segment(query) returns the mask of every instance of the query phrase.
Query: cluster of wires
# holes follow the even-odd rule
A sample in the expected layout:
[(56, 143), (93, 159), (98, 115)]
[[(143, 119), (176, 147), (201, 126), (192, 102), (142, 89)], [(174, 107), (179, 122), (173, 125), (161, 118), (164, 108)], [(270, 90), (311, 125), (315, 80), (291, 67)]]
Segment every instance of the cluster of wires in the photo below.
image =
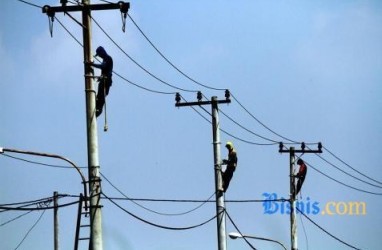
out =
[[(231, 93), (232, 98), (247, 115), (273, 135), (273, 139), (259, 134), (248, 128), (220, 109), (220, 112), (231, 122), (241, 129), (263, 141), (259, 142), (241, 138), (228, 131), (221, 129), (223, 133), (244, 143), (259, 146), (269, 146), (278, 144), (280, 140), (284, 140), (286, 144), (301, 144), (298, 141), (291, 139), (280, 134), (273, 130), (262, 122), (247, 109), (239, 100), (235, 95)], [(179, 92), (199, 92), (199, 90), (188, 89), (182, 88), (174, 84), (164, 80), (154, 74), (126, 52), (108, 33), (93, 16), (92, 19), (97, 26), (123, 54), (139, 68), (151, 77), (156, 81), (174, 90), (172, 91), (164, 91), (152, 89), (143, 86), (128, 79), (117, 72), (112, 72), (124, 81), (141, 89), (156, 94), (173, 95)], [(317, 157), (329, 166), (361, 183), (377, 189), (382, 188), (382, 182), (359, 171), (332, 152), (329, 148), (325, 146), (325, 151), (338, 162), (337, 165), (317, 153)], [(143, 31), (132, 17), (128, 14), (129, 18), (133, 24), (142, 35), (158, 54), (175, 70), (192, 83), (209, 90), (220, 91), (226, 90), (223, 88), (217, 88), (200, 82), (187, 74), (164, 55), (154, 43)], [(318, 173), (339, 184), (357, 191), (374, 195), (382, 195), (382, 193), (371, 191), (368, 189), (359, 188), (344, 182), (336, 179), (320, 170), (308, 162), (308, 166)], [(192, 107), (195, 112), (208, 122), (210, 122), (211, 114), (203, 108), (199, 107), (205, 114), (202, 114), (197, 108)], [(70, 36), (81, 46), (83, 46), (81, 42), (69, 31), (57, 17), (54, 17)], [(42, 7), (23, 0), (17, 0), (23, 3), (40, 8)], [(105, 194), (104, 198), (109, 198)], [(183, 96), (182, 99), (187, 102)], [(346, 166), (347, 170), (343, 170)], [(128, 197), (121, 193), (126, 198)], [(349, 170), (353, 172), (351, 174)]]
[(64, 204), (57, 206), (50, 206), (54, 199), (60, 199), (68, 195), (59, 195), (56, 197), (49, 197), (28, 201), (19, 202), (3, 204), (0, 204), (0, 213), (9, 212), (22, 212), (21, 214), (14, 217), (3, 222), (0, 222), (0, 227), (4, 227), (13, 222), (19, 220), (29, 214), (33, 212), (41, 212), (37, 219), (32, 225), (26, 232), (19, 242), (15, 248), (15, 250), (19, 249), (20, 247), (30, 234), (37, 225), (41, 220), (47, 210), (56, 209), (73, 205), (79, 202), (72, 202)]

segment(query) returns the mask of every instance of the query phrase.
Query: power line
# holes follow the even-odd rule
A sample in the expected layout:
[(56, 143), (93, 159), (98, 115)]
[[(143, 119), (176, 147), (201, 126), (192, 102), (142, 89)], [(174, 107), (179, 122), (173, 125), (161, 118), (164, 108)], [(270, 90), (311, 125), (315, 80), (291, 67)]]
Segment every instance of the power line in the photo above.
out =
[(185, 73), (176, 66), (159, 50), (148, 37), (143, 31), (137, 24), (132, 17), (128, 14), (128, 16), (132, 22), (135, 26), (149, 43), (158, 53), (161, 57), (175, 69), (184, 76), (188, 79), (197, 84), (206, 88), (214, 90), (226, 90), (224, 89), (216, 88), (208, 86), (197, 81)]
[(238, 103), (240, 107), (256, 121), (262, 126), (269, 131), (279, 137), (290, 142), (294, 143), (298, 143), (297, 141), (289, 139), (290, 138), (285, 137), (271, 129), (262, 122), (251, 113), (248, 109), (243, 106), (235, 96), (231, 93), (232, 98)]
[(140, 221), (155, 227), (163, 229), (179, 231), (182, 230), (188, 230), (203, 226), (204, 225), (215, 219), (218, 215), (216, 215), (209, 219), (203, 222), (196, 225), (184, 227), (172, 227), (161, 225), (151, 222), (139, 217), (136, 215), (130, 212), (111, 199), (102, 192), (103, 196), (120, 209), (131, 216)]
[(360, 250), (360, 249), (354, 246), (349, 244), (330, 233), (315, 222), (299, 209), (297, 208), (299, 207), (296, 207), (297, 211), (298, 211), (307, 219), (317, 227), (327, 234), (328, 235), (335, 239), (336, 240), (342, 243), (343, 244), (344, 244), (351, 248), (355, 249)]
[(27, 212), (26, 212), (16, 217), (5, 222), (1, 224), (0, 223), (0, 227), (5, 226), (5, 225), (10, 223), (18, 219), (19, 219), (24, 216), (32, 212), (33, 211), (29, 211)]
[(29, 1), (21, 0), (16, 0), (18, 1), (26, 4), (34, 7), (41, 8), (42, 8), (42, 7), (36, 4), (28, 2)]
[[(232, 224), (240, 235), (244, 235), (240, 230), (231, 217), (226, 210), (225, 213), (228, 218), (231, 222)], [(245, 238), (247, 237), (243, 237), (243, 238), (248, 245), (253, 249), (256, 250), (256, 248)]]
[(382, 184), (382, 182), (381, 182), (370, 177), (364, 174), (357, 170), (341, 159), (333, 153), (327, 148), (323, 146), (324, 149), (335, 158), (348, 167), (354, 171), (370, 180), (371, 180), (379, 184)]
[[(240, 138), (225, 130), (221, 128), (220, 127), (220, 131), (231, 137), (237, 139), (235, 140), (241, 141), (248, 144), (260, 146), (268, 146), (278, 144), (278, 142), (274, 143), (260, 143), (254, 142)], [(208, 119), (204, 116), (198, 111), (197, 111), (195, 107), (191, 106), (189, 106), (205, 120), (209, 123), (211, 124), (211, 120)], [(205, 108), (201, 106), (199, 107), (209, 115), (212, 117), (212, 114), (205, 109)], [(187, 102), (182, 96), (181, 98), (186, 102)]]
[(15, 249), (16, 250), (19, 248), (28, 236), (30, 233), (35, 227), (39, 222), (45, 213), (46, 211), (45, 209), (41, 214), (37, 220), (27, 232), (26, 234), (21, 241), (17, 246)]
[(343, 170), (337, 166), (327, 160), (321, 156), (317, 154), (316, 154), (319, 158), (327, 163), (331, 166), (335, 168), (341, 172), (359, 181), (369, 185), (372, 186), (379, 188), (382, 188), (382, 186), (373, 184), (373, 183), (368, 182), (357, 177)]
[[(28, 160), (18, 157), (12, 156), (8, 154), (4, 153), (2, 153), (1, 155), (17, 160), (23, 161), (25, 162), (34, 164), (39, 165), (50, 167), (58, 168), (69, 169), (73, 169), (73, 167), (72, 166), (56, 165), (43, 163), (35, 161)], [(85, 168), (87, 167), (78, 167), (81, 169)]]
[(92, 19), (94, 22), (99, 28), (111, 41), (121, 52), (125, 55), (135, 64), (145, 72), (155, 79), (164, 84), (172, 88), (186, 92), (199, 92), (196, 90), (189, 90), (182, 88), (176, 86), (169, 83), (168, 82), (161, 79), (155, 75), (145, 68), (128, 54), (122, 47), (115, 42), (112, 38), (100, 25), (92, 16)]
[(378, 193), (365, 190), (351, 186), (340, 181), (324, 173), (313, 166), (305, 161), (304, 161), (308, 166), (321, 174), (330, 179), (342, 185), (352, 189), (355, 190), (366, 193), (376, 195), (382, 195), (382, 193)]
[[(168, 95), (173, 95), (177, 92), (167, 92), (155, 90), (145, 87), (142, 86), (128, 79), (117, 72), (113, 70), (113, 74), (117, 75), (120, 78), (126, 82), (132, 85), (141, 89), (152, 93)], [(66, 32), (82, 47), (83, 47), (83, 45), (69, 30), (56, 16), (55, 18)]]
[(57, 208), (61, 208), (66, 207), (80, 203), (78, 202), (80, 201), (75, 201), (73, 202), (68, 203), (64, 204), (60, 204), (59, 206), (40, 206), (35, 208), (19, 207), (14, 207), (4, 206), (0, 205), (0, 209), (2, 209), (6, 211), (34, 211), (45, 210), (49, 210)]
[(126, 195), (112, 183), (111, 182), (106, 176), (101, 173), (101, 176), (115, 189), (128, 200), (132, 202), (138, 206), (148, 211), (159, 215), (168, 216), (178, 216), (188, 214), (200, 208), (204, 205), (209, 202), (211, 198), (215, 195), (215, 192), (206, 200), (196, 207), (190, 210), (184, 212), (178, 213), (168, 213), (158, 212), (154, 210), (148, 208), (140, 204), (132, 199)]
[(235, 124), (239, 126), (239, 127), (252, 134), (260, 138), (277, 144), (278, 142), (274, 140), (267, 138), (256, 133), (250, 130), (239, 123), (225, 113), (220, 109), (220, 113), (221, 113), (227, 118)]

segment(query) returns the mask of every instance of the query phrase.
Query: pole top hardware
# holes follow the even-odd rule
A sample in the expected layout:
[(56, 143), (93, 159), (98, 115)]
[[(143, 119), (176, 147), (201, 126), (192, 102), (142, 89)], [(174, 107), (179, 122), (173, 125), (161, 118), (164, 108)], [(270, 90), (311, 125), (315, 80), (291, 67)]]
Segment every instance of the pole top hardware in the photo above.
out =
[(203, 95), (201, 91), (198, 91), (197, 94), (197, 101), (195, 102), (187, 102), (181, 103), (181, 96), (179, 92), (176, 93), (175, 98), (176, 103), (175, 106), (178, 107), (185, 106), (204, 105), (210, 105), (214, 103), (220, 103), (218, 104), (225, 103), (229, 103), (231, 102), (230, 97), (230, 92), (227, 88), (227, 90), (225, 90), (225, 99), (219, 100), (215, 97), (216, 100), (206, 101), (202, 101), (203, 97)]
[[(303, 142), (301, 144), (301, 150), (295, 149), (293, 147), (293, 152), (298, 153), (322, 153), (322, 147), (323, 147), (321, 142), (318, 142), (317, 145), (317, 150), (306, 149), (306, 144), (307, 143)], [(279, 142), (279, 153), (288, 153), (292, 151), (292, 146), (289, 150), (288, 148), (284, 149), (284, 145), (283, 142)]]

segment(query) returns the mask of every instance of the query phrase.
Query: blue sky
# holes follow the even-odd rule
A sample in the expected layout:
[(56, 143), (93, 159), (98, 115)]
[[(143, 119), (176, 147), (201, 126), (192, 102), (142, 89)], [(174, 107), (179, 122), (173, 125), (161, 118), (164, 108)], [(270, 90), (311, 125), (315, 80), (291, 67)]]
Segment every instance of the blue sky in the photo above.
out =
[[(283, 136), (297, 141), (320, 142), (328, 149), (358, 171), (381, 182), (380, 162), (382, 133), (381, 97), (382, 87), (382, 4), (377, 1), (178, 1), (131, 1), (130, 15), (161, 52), (174, 64), (198, 82), (218, 88), (228, 88), (247, 110), (269, 128)], [(82, 47), (55, 21), (52, 39), (49, 33), (47, 16), (39, 9), (14, 0), (3, 2), (0, 11), (0, 71), (2, 75), (0, 97), (0, 147), (21, 149), (63, 155), (82, 167), (87, 165), (85, 102)], [(208, 199), (214, 191), (213, 149), (211, 124), (190, 108), (175, 108), (175, 95), (157, 94), (140, 89), (115, 76), (107, 102), (108, 133), (103, 132), (103, 116), (98, 121), (101, 172), (128, 197), (162, 199)], [(302, 201), (318, 202), (321, 210), (329, 203), (365, 202), (368, 212), (363, 216), (309, 214), (310, 218), (338, 238), (361, 249), (378, 249), (382, 243), (381, 196), (358, 191), (340, 184), (309, 168), (302, 192)], [(103, 199), (103, 236), (105, 249), (136, 249), (159, 250), (217, 249), (216, 221), (195, 229), (184, 231), (173, 231), (156, 228), (138, 221), (108, 201)], [(274, 193), (287, 199), (289, 193), (289, 155), (278, 153), (278, 145), (256, 146), (221, 133), (221, 142), (233, 141), (238, 151), (239, 163), (225, 200), (245, 200), (264, 199), (263, 193)], [(51, 196), (55, 190), (62, 194), (78, 195), (82, 191), (81, 180), (74, 170), (42, 166), (0, 156), (3, 180), (0, 185), (0, 204), (34, 200)], [(159, 78), (181, 88), (202, 91), (206, 97), (217, 96), (224, 99), (224, 92), (205, 88), (188, 80), (162, 59), (128, 18), (123, 34), (120, 13), (116, 11), (93, 12), (94, 18), (126, 53)], [(281, 213), (265, 214), (262, 203), (226, 203), (227, 211), (244, 234), (276, 239), (290, 248), (289, 216)], [(102, 44), (114, 60), (114, 70), (133, 82), (150, 89), (166, 92), (178, 91), (152, 78), (129, 60), (93, 22), (93, 49)], [(215, 215), (215, 204), (208, 203), (191, 213), (180, 216), (162, 216), (148, 211), (128, 201), (117, 201), (123, 208), (151, 222), (171, 227), (188, 227), (205, 221)], [(298, 217), (298, 240), (300, 249), (349, 249), (307, 221)], [(34, 212), (0, 227), (0, 249), (14, 249), (42, 213)], [(53, 249), (53, 214), (49, 209), (18, 249)], [(382, 193), (382, 189), (349, 177), (315, 155), (306, 154), (302, 157), (318, 170), (347, 185), (370, 192)], [(285, 141), (258, 123), (236, 102), (219, 106), (225, 114), (249, 130), (276, 141)], [(72, 249), (77, 207), (71, 206), (59, 210), (61, 249)], [(191, 203), (140, 202), (145, 206), (160, 213), (181, 213), (195, 208), (198, 204)], [(245, 141), (269, 143), (244, 130), (220, 113), (220, 127)], [(356, 173), (324, 150), (322, 157), (343, 170), (369, 183), (378, 184)], [(81, 42), (81, 28), (67, 16), (57, 14), (58, 19)], [(249, 249), (244, 240), (227, 240), (228, 248), (234, 250)], [(122, 197), (107, 181), (102, 181), (104, 193), (112, 197)], [(278, 245), (261, 241), (250, 241), (259, 249), (281, 249)], [(66, 164), (44, 158), (12, 155), (26, 159), (56, 165)], [(1, 212), (0, 220), (1, 225), (22, 213), (18, 212)], [(196, 101), (196, 94), (182, 91), (182, 96), (188, 101)], [(37, 5), (58, 5), (59, 1), (31, 1)], [(236, 231), (227, 219), (227, 232)], [(59, 203), (71, 202), (74, 198), (62, 198)], [(211, 118), (203, 109), (195, 108), (206, 117)], [(221, 155), (226, 156), (226, 151), (222, 146)], [(79, 14), (72, 15), (80, 21)]]

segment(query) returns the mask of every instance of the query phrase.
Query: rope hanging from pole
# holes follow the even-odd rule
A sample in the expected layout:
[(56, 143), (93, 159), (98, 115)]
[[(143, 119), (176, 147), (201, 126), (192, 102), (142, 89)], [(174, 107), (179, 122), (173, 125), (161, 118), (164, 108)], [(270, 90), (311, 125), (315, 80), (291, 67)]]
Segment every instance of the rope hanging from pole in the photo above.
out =
[(107, 108), (106, 93), (106, 84), (104, 84), (104, 88), (103, 89), (105, 98), (105, 102), (104, 104), (105, 108), (104, 123), (104, 132), (107, 132), (108, 131), (107, 116)]

